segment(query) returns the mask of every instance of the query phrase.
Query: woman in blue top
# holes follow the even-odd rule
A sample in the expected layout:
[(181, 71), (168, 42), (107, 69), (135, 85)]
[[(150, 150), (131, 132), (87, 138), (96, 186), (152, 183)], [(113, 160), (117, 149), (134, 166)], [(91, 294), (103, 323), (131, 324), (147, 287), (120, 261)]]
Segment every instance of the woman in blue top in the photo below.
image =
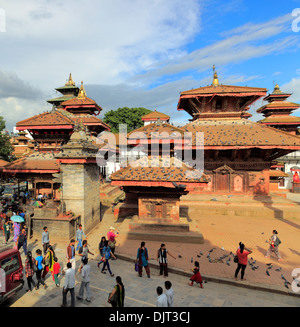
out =
[(35, 263), (37, 267), (36, 276), (38, 282), (36, 288), (38, 289), (40, 284), (42, 284), (46, 289), (46, 285), (42, 279), (41, 276), (43, 268), (42, 261), (43, 263), (43, 259), (42, 252), (39, 248), (36, 252), (36, 261)]
[(110, 269), (109, 260), (111, 256), (116, 259), (116, 258), (112, 252), (109, 246), (108, 245), (108, 241), (107, 239), (104, 243), (103, 252), (105, 259), (105, 260), (101, 273), (107, 273), (104, 271), (106, 266), (112, 278), (114, 275), (111, 271)]
[(145, 246), (145, 242), (141, 242), (141, 246), (138, 250), (137, 253), (137, 257), (136, 261), (137, 261), (139, 265), (139, 269), (138, 274), (139, 272), (139, 277), (142, 277), (142, 273), (143, 267), (145, 268), (148, 278), (150, 278), (150, 271), (148, 263), (148, 251), (146, 247)]

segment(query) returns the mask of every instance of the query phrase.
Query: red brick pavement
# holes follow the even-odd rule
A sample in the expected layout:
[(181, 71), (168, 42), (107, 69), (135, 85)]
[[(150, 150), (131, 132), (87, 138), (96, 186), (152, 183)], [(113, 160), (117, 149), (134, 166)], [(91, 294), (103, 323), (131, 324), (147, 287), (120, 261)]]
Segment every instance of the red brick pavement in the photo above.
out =
[[(209, 263), (207, 256), (209, 250), (215, 248), (210, 256), (212, 260), (231, 252), (235, 252), (241, 240), (253, 252), (249, 257), (250, 261), (256, 260), (255, 265), (260, 266), (254, 272), (248, 263), (245, 274), (245, 277), (248, 282), (264, 285), (277, 285), (286, 291), (281, 275), (282, 273), (288, 281), (292, 282), (292, 278), (291, 274), (294, 268), (300, 268), (300, 219), (296, 219), (282, 220), (274, 218), (253, 218), (237, 216), (214, 216), (212, 217), (204, 217), (194, 220), (190, 223), (191, 229), (201, 231), (204, 237), (204, 244), (183, 244), (170, 242), (166, 243), (167, 249), (176, 257), (176, 261), (169, 255), (169, 266), (179, 268), (189, 272), (193, 267), (193, 263), (191, 263), (191, 258), (200, 262), (200, 270), (203, 275), (229, 278), (233, 278), (236, 267), (232, 257), (229, 267), (226, 263), (227, 258), (223, 259), (223, 263), (218, 262), (214, 263)], [(117, 244), (116, 253), (132, 256), (136, 255), (137, 249), (141, 241), (127, 240), (125, 229), (122, 233), (122, 225), (121, 227), (121, 234)], [(279, 263), (274, 254), (269, 258), (264, 257), (269, 246), (267, 242), (272, 233), (273, 228), (277, 230), (282, 243), (279, 248), (283, 260)], [(146, 241), (146, 247), (148, 248), (150, 259), (154, 260), (160, 244), (165, 241), (162, 238), (161, 242)], [(266, 275), (267, 263), (273, 263), (273, 268), (269, 270), (270, 276)], [(281, 266), (281, 272), (274, 271)], [(204, 254), (199, 258), (200, 251)], [(178, 258), (179, 254), (183, 258)]]

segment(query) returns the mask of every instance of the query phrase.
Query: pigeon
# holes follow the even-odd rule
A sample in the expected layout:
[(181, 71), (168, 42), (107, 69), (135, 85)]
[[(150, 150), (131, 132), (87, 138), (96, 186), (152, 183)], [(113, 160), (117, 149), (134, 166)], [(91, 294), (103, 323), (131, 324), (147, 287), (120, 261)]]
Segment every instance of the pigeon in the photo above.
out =
[(265, 232), (260, 233), (263, 235), (264, 233)]
[(288, 284), (286, 281), (284, 284), (287, 289), (289, 289)]
[(255, 271), (255, 267), (251, 265), (251, 269), (254, 271)]
[(210, 258), (209, 259), (210, 264), (212, 262)]
[(271, 263), (267, 263), (268, 264), (265, 264), (269, 266), (273, 264)]
[(273, 266), (271, 265), (266, 269), (272, 269)]
[(213, 249), (209, 250), (210, 254), (215, 248), (211, 248)]
[(220, 248), (224, 251), (225, 250), (223, 246)]
[(270, 276), (269, 272), (270, 271), (266, 270), (266, 274), (269, 276)]
[(228, 260), (227, 259), (226, 263), (229, 267), (230, 265), (230, 264)]
[(210, 258), (210, 253), (208, 253), (207, 258)]
[(180, 255), (177, 256), (180, 258), (182, 258), (182, 256)]
[(200, 250), (200, 255), (204, 255), (203, 254)]
[(281, 274), (281, 278), (284, 280), (286, 280), (284, 276), (282, 275), (284, 274)]
[(281, 267), (280, 267), (276, 269), (274, 270), (276, 271), (281, 271)]
[(197, 257), (200, 258), (201, 258), (201, 256), (197, 254)]
[(193, 256), (191, 259), (191, 263), (193, 263)]

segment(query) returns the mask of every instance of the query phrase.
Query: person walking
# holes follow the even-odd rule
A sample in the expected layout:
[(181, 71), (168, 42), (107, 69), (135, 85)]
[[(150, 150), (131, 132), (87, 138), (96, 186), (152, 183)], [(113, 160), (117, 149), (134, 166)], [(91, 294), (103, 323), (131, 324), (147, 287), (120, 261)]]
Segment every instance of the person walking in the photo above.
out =
[(194, 282), (199, 283), (201, 288), (203, 288), (202, 282), (203, 283), (202, 277), (200, 273), (200, 266), (198, 261), (195, 261), (194, 265), (194, 269), (191, 271), (193, 271), (193, 275), (190, 279), (191, 282), (189, 283), (190, 287), (191, 285), (192, 287)]
[(73, 269), (75, 272), (76, 267), (75, 252), (75, 240), (73, 239), (72, 238), (67, 248), (67, 254), (66, 252), (67, 259), (67, 263), (71, 263)]
[(57, 287), (61, 286), (59, 281), (58, 276), (60, 272), (61, 267), (59, 263), (58, 264), (58, 260), (57, 257), (54, 257), (53, 274), (53, 279)]
[(145, 242), (141, 242), (141, 246), (140, 247), (137, 251), (137, 257), (136, 261), (138, 262), (139, 269), (138, 274), (139, 272), (139, 277), (142, 277), (142, 273), (143, 267), (145, 268), (148, 278), (150, 278), (150, 271), (148, 261), (148, 251), (146, 247), (145, 246)]
[(44, 267), (42, 275), (42, 279), (45, 280), (45, 278), (48, 272), (50, 271), (52, 275), (53, 271), (53, 269), (55, 254), (53, 249), (51, 245), (49, 245), (47, 249), (46, 256), (45, 254), (44, 261)]
[(48, 247), (50, 244), (49, 235), (48, 228), (46, 226), (43, 228), (42, 239), (42, 243), (44, 255), (46, 254)]
[(14, 235), (13, 241), (14, 241), (16, 246), (18, 245), (17, 243), (18, 237), (21, 231), (20, 232), (21, 225), (19, 223), (15, 222), (13, 223)]
[(110, 248), (108, 244), (108, 240), (106, 240), (104, 244), (103, 252), (105, 259), (105, 261), (103, 267), (101, 271), (101, 273), (105, 274), (105, 268), (106, 266), (112, 278), (114, 275), (110, 269), (109, 260), (111, 257), (115, 258), (115, 257)]
[(88, 254), (90, 254), (94, 256), (94, 253), (90, 252), (89, 249), (88, 245), (87, 240), (84, 240), (83, 243), (82, 247), (82, 251), (81, 253), (77, 253), (82, 257), (81, 260), (82, 262), (85, 258), (88, 259)]
[(78, 242), (78, 244), (76, 248), (76, 250), (77, 252), (79, 248), (83, 245), (82, 243), (82, 239), (83, 235), (87, 240), (87, 238), (82, 228), (82, 224), (79, 224), (79, 226), (76, 232), (76, 242)]
[(166, 245), (162, 243), (160, 249), (158, 250), (157, 257), (157, 261), (159, 262), (160, 268), (160, 274), (161, 276), (164, 272), (164, 277), (168, 277), (168, 265), (167, 254), (168, 254), (173, 258), (176, 260), (176, 257), (175, 257), (166, 249)]
[(277, 230), (273, 230), (272, 236), (270, 237), (269, 242), (270, 245), (266, 255), (266, 256), (264, 257), (269, 258), (271, 253), (274, 252), (278, 259), (278, 261), (282, 261), (281, 255), (280, 254), (278, 248), (281, 243), (280, 239), (279, 239)]
[(17, 247), (18, 251), (21, 247), (23, 247), (24, 253), (26, 256), (27, 254), (27, 237), (25, 228), (23, 228), (17, 239)]
[(157, 301), (156, 306), (159, 307), (168, 307), (167, 297), (164, 293), (163, 295), (163, 291), (162, 287), (158, 286), (156, 292), (157, 290)]
[(114, 233), (115, 229), (115, 228), (111, 226), (108, 233), (107, 232), (107, 237), (111, 251), (114, 254), (115, 251), (116, 239), (119, 235), (119, 231), (118, 230), (116, 234)]
[(11, 224), (9, 218), (7, 217), (3, 226), (3, 235), (5, 236), (5, 240), (6, 244), (7, 244), (10, 238), (11, 228)]
[(34, 274), (35, 260), (32, 256), (32, 255), (31, 251), (28, 251), (27, 256), (25, 263), (25, 272), (27, 280), (28, 288), (27, 292), (31, 292), (31, 284), (36, 288), (37, 286), (33, 279)]
[(67, 305), (67, 293), (70, 292), (71, 296), (71, 307), (75, 307), (75, 271), (72, 267), (72, 263), (68, 261), (67, 265), (67, 269), (65, 275), (65, 283), (63, 287), (63, 294), (62, 307), (66, 307)]
[(237, 268), (235, 272), (235, 279), (237, 279), (238, 274), (241, 269), (241, 280), (243, 281), (247, 279), (244, 279), (244, 275), (247, 264), (248, 259), (248, 255), (252, 253), (252, 251), (246, 248), (244, 244), (241, 242), (239, 243), (239, 247), (237, 250), (236, 254), (238, 258), (238, 263)]
[(103, 262), (104, 265), (104, 259), (103, 250), (106, 239), (105, 236), (102, 236), (101, 240), (98, 247), (100, 255), (100, 260), (97, 264), (98, 268), (100, 268), (100, 266)]
[(108, 300), (108, 304), (109, 302), (112, 306), (113, 307), (124, 307), (125, 291), (124, 284), (123, 286), (122, 280), (120, 276), (117, 276), (116, 279), (116, 284), (114, 288), (110, 294)]
[(174, 292), (172, 287), (172, 283), (169, 281), (165, 281), (165, 286), (166, 290), (165, 295), (166, 293), (168, 307), (174, 307)]
[(36, 260), (35, 263), (37, 267), (36, 276), (37, 280), (37, 284), (36, 288), (39, 289), (39, 285), (42, 284), (46, 290), (46, 285), (42, 279), (41, 276), (43, 268), (42, 263), (43, 260), (42, 251), (39, 249), (36, 250), (36, 255), (37, 255), (35, 259)]
[(87, 296), (86, 299), (87, 302), (91, 302), (90, 285), (90, 266), (88, 263), (88, 258), (83, 258), (82, 263), (84, 264), (79, 268), (78, 272), (81, 273), (82, 279), (80, 288), (78, 296), (76, 297), (78, 300), (82, 300), (84, 295), (84, 289), (86, 289)]

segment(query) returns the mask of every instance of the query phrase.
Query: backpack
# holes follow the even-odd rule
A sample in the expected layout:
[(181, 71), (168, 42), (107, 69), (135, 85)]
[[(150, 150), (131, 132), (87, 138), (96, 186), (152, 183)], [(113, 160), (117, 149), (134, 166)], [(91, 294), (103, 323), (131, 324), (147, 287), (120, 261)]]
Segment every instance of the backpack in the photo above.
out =
[(277, 237), (279, 236), (276, 236), (276, 239), (274, 243), (274, 247), (275, 245), (276, 247), (280, 245), (281, 244), (281, 240)]

